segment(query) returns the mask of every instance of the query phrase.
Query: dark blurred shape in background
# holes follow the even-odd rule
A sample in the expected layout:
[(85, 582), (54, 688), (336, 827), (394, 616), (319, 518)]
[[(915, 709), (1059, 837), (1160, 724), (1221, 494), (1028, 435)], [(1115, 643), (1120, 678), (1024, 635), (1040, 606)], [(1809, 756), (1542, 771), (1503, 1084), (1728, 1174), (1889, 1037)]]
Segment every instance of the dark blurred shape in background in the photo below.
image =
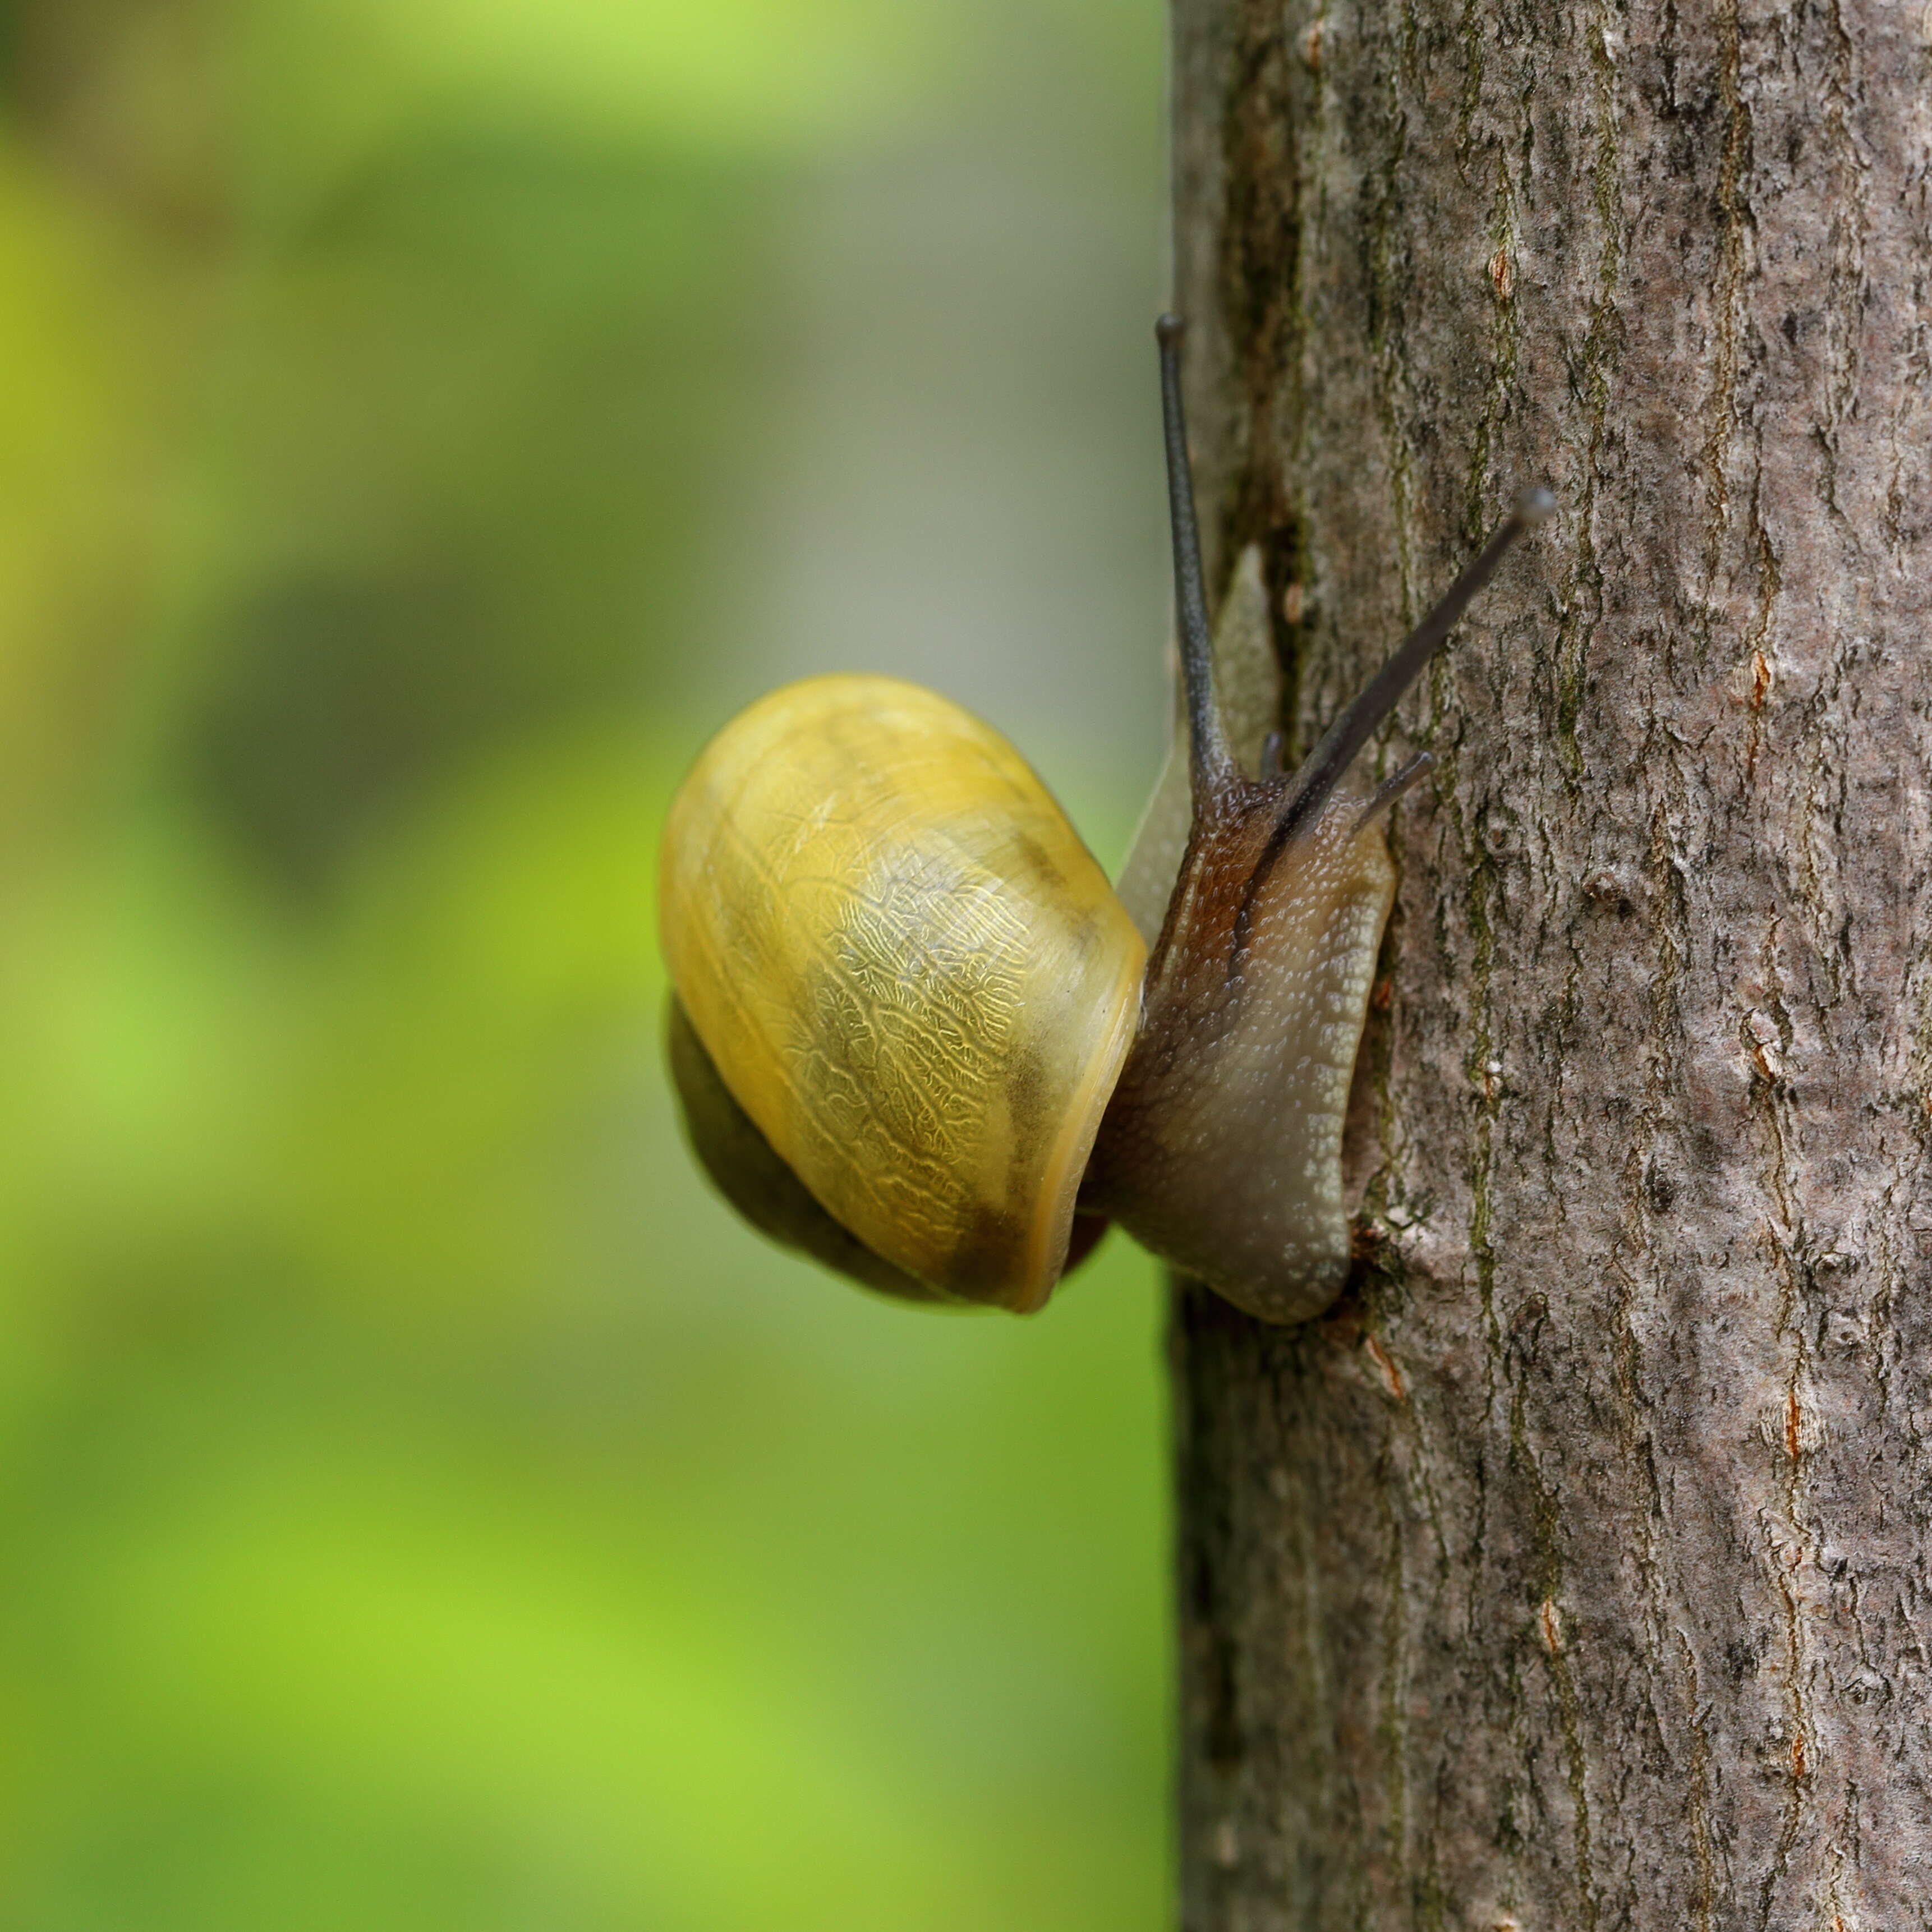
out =
[(1118, 1242), (1034, 1322), (920, 1315), (872, 1300), (760, 1246), (703, 1191), (667, 1109), (651, 884), (662, 802), (706, 733), (758, 689), (812, 669), (890, 668), (940, 685), (1012, 733), (1111, 863), (1156, 760), (1163, 588), (1150, 320), (1161, 289), (1160, 9), (1148, 0), (14, 0), (0, 28), (0, 1924), (26, 1932), (643, 1928), (741, 1932), (1126, 1932), (1166, 1922), (1164, 1533), (1154, 1272)]

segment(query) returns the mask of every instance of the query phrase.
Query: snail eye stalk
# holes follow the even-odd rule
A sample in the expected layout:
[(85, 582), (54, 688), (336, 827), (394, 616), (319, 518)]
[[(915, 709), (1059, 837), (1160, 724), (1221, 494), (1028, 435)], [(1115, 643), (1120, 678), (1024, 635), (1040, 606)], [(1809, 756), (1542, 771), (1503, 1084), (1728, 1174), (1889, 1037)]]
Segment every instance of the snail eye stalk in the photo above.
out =
[(1208, 622), (1180, 367), (1186, 324), (1170, 314), (1160, 319), (1156, 331), (1160, 355), (1164, 434), (1178, 623), (1190, 736), (1191, 771), (1196, 799), (1226, 789), (1236, 776), (1213, 686), (1211, 634)]
[(1277, 824), (1277, 836), (1286, 839), (1318, 814), (1353, 760), (1453, 629), (1473, 598), (1489, 582), (1504, 556), (1520, 538), (1554, 514), (1556, 500), (1548, 489), (1538, 487), (1522, 491), (1509, 515), (1497, 526), (1483, 549), (1334, 722), (1296, 773)]

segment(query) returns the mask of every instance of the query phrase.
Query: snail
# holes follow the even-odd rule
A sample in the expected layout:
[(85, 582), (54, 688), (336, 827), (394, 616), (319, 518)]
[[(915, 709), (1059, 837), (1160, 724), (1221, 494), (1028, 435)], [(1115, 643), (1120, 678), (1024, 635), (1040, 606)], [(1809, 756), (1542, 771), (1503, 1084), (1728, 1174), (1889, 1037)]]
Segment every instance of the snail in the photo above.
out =
[[(1038, 778), (998, 733), (939, 695), (887, 676), (819, 676), (773, 692), (730, 722), (703, 752), (673, 801), (661, 850), (659, 926), (673, 984), (670, 1061), (694, 1150), (722, 1192), (763, 1231), (872, 1288), (909, 1299), (1036, 1310), (1111, 1220), (1160, 1257), (1261, 1319), (1289, 1323), (1320, 1313), (1341, 1288), (1349, 1251), (1340, 1169), (1343, 1114), (1394, 880), (1384, 834), (1388, 809), (1430, 764), (1426, 752), (1366, 794), (1346, 787), (1352, 763), (1519, 536), (1554, 510), (1547, 490), (1526, 491), (1447, 594), (1346, 707), (1292, 776), (1281, 772), (1277, 734), (1245, 776), (1217, 704), (1180, 379), (1180, 322), (1164, 316), (1157, 330), (1186, 722), (1186, 832), (1151, 814), (1123, 878), (1138, 881), (1144, 935)], [(1156, 930), (1146, 909), (1150, 878), (1173, 881)]]

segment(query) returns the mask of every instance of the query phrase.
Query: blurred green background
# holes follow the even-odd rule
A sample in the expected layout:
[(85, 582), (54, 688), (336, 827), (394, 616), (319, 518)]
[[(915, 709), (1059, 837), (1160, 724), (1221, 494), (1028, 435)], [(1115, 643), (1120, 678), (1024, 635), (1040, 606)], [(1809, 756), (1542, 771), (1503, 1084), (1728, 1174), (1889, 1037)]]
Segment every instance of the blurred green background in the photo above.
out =
[(1150, 321), (1162, 286), (1161, 23), (1157, 0), (19, 0), (0, 23), (0, 1924), (22, 1932), (644, 1928), (712, 1932), (1130, 1932), (1167, 1921), (1166, 1596), (1160, 1304), (1152, 1268), (1119, 1240), (1035, 1321), (934, 1316), (871, 1300), (761, 1246), (694, 1179), (662, 1087), (651, 874), (662, 806), (703, 736), (758, 690), (808, 669), (890, 667), (942, 686), (1014, 734), (1112, 863), (1156, 760), (1164, 570)]

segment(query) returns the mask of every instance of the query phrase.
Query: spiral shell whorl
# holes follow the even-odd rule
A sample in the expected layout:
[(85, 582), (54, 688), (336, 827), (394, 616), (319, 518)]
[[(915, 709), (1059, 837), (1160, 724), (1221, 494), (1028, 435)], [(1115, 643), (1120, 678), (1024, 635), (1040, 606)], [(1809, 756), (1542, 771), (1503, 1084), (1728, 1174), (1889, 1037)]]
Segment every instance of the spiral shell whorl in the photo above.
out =
[(953, 1298), (1030, 1310), (1043, 1302), (1062, 1268), (1078, 1181), (1136, 1024), (1144, 949), (1101, 872), (1036, 777), (1001, 736), (946, 700), (895, 679), (844, 676), (812, 680), (772, 694), (734, 720), (706, 749), (675, 800), (665, 832), (660, 919), (673, 978), (697, 1030), (737, 1101), (832, 1216), (879, 1254)]

